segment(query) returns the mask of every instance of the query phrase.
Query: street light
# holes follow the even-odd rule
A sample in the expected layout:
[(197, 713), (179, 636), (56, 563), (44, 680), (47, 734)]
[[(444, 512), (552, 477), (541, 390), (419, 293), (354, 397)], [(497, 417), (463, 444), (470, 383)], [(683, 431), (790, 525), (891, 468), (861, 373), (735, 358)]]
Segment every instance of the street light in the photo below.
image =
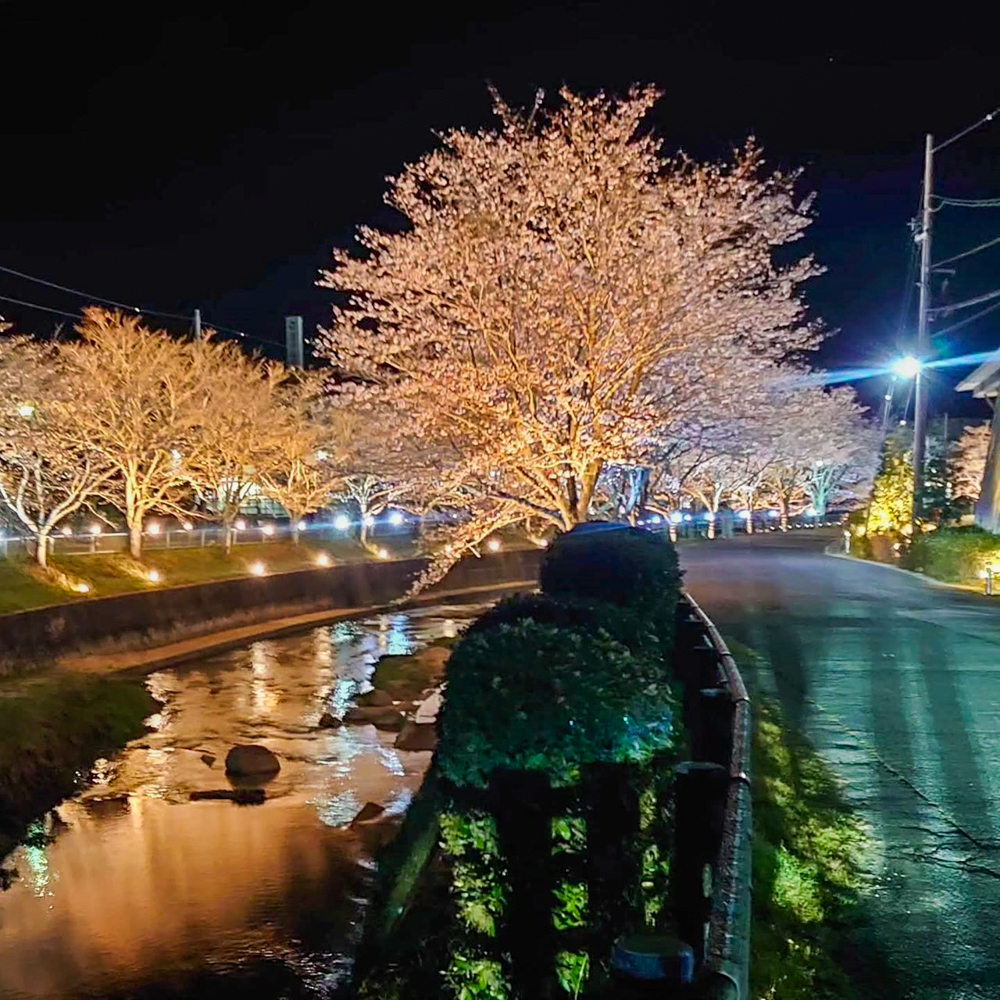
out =
[(919, 374), (923, 367), (921, 361), (912, 355), (908, 355), (896, 360), (892, 366), (892, 372), (898, 377), (905, 379), (910, 379), (915, 377)]
[(347, 515), (342, 513), (335, 516), (333, 523), (335, 528), (339, 531), (347, 531), (350, 526), (350, 520)]

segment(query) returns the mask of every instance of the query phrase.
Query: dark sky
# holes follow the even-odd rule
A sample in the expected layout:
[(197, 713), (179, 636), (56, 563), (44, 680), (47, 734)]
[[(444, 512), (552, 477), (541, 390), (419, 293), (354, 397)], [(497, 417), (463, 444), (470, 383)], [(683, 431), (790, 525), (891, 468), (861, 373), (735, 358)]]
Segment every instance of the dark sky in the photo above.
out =
[[(489, 122), (488, 79), (513, 103), (528, 103), (536, 87), (623, 91), (631, 81), (656, 82), (666, 92), (655, 121), (667, 147), (716, 158), (754, 132), (774, 165), (805, 167), (802, 191), (816, 190), (818, 218), (807, 242), (829, 272), (808, 287), (809, 304), (838, 333), (820, 355), (826, 366), (865, 364), (896, 352), (912, 238), (906, 225), (917, 209), (924, 132), (948, 137), (999, 104), (996, 19), (988, 21), (978, 4), (939, 6), (929, 23), (921, 21), (917, 5), (808, 5), (607, 2), (554, 5), (326, 3), (147, 5), (1, 2), (0, 264), (113, 299), (180, 314), (200, 305), (207, 320), (279, 341), (285, 313), (303, 313), (308, 331), (326, 317), (328, 294), (312, 285), (333, 244), (347, 244), (357, 223), (384, 223), (383, 178), (431, 146), (433, 129)], [(939, 191), (963, 197), (1000, 196), (1000, 119), (941, 153)], [(1000, 210), (943, 209), (937, 216), (940, 258), (1000, 233)], [(958, 301), (1000, 286), (1000, 246), (962, 266), (943, 293)], [(1000, 310), (944, 340), (942, 351), (955, 355), (1000, 344)], [(77, 298), (0, 273), (0, 293), (72, 312)], [(0, 310), (23, 329), (49, 330), (58, 317), (0, 302)], [(951, 373), (940, 377), (934, 400), (939, 409), (976, 411), (950, 392)], [(859, 386), (874, 400), (880, 386)]]

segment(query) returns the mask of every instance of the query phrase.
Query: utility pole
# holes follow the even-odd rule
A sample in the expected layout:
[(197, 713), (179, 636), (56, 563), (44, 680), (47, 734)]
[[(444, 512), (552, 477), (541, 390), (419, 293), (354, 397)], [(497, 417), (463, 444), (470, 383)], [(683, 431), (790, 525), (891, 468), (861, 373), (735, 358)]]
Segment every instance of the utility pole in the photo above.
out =
[(194, 329), (194, 334), (195, 340), (200, 341), (202, 338), (201, 316), (200, 309), (194, 309), (194, 317), (193, 321)]
[[(917, 349), (916, 354), (923, 367), (929, 361), (931, 350), (929, 327), (932, 230), (933, 159), (934, 147), (932, 134), (926, 134), (921, 226), (920, 239), (921, 245)], [(922, 367), (915, 376), (914, 428), (913, 453), (913, 526), (915, 532), (921, 512), (921, 496), (923, 488), (928, 400), (928, 391), (926, 369)]]

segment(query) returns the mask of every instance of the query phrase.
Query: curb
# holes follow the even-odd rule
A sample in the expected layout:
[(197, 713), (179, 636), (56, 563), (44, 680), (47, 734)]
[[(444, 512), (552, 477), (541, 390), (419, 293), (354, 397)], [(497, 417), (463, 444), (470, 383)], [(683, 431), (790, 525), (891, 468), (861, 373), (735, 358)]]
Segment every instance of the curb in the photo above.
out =
[(840, 552), (832, 552), (827, 549), (823, 554), (830, 557), (850, 561), (868, 566), (875, 566), (900, 573), (922, 581), (930, 586), (986, 596), (983, 592), (981, 587), (938, 580), (925, 574), (890, 564), (864, 559)]

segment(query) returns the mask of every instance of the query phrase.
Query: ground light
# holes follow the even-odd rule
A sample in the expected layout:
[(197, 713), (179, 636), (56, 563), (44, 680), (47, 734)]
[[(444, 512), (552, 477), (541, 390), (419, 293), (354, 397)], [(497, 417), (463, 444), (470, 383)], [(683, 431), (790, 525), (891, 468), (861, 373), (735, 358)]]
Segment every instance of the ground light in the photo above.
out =
[(307, 530), (308, 524), (304, 521), (298, 521), (296, 527), (299, 532)]
[(253, 575), (260, 577), (266, 576), (266, 568), (263, 562), (257, 561), (252, 564), (250, 568)]
[(162, 578), (160, 572), (155, 568), (149, 570), (147, 576), (148, 580), (152, 583), (160, 583)]
[(404, 520), (404, 517), (402, 513), (398, 511), (393, 511), (389, 514), (388, 519), (389, 523), (394, 526), (398, 526), (402, 524)]
[(242, 518), (236, 521), (234, 526), (236, 529), (241, 531), (246, 529), (248, 523)]
[(388, 550), (384, 548), (380, 548), (377, 554), (379, 558), (385, 560), (389, 558), (389, 554)]
[(275, 529), (273, 525), (268, 524), (262, 527), (261, 530), (263, 535), (269, 537), (275, 535)]
[(487, 547), (489, 551), (493, 552), (497, 552), (501, 549), (502, 545), (499, 539), (493, 538), (487, 542)]
[(347, 531), (350, 526), (350, 519), (344, 514), (339, 514), (334, 518), (333, 525), (339, 531)]
[(97, 536), (102, 533), (102, 527), (98, 524), (94, 524), (90, 526), (89, 531), (92, 535)]
[(189, 521), (185, 521), (182, 526), (185, 531), (192, 531), (194, 526), (193, 523)]
[(331, 561), (330, 556), (326, 553), (320, 553), (316, 558), (316, 562), (318, 566), (325, 568), (331, 566)]

